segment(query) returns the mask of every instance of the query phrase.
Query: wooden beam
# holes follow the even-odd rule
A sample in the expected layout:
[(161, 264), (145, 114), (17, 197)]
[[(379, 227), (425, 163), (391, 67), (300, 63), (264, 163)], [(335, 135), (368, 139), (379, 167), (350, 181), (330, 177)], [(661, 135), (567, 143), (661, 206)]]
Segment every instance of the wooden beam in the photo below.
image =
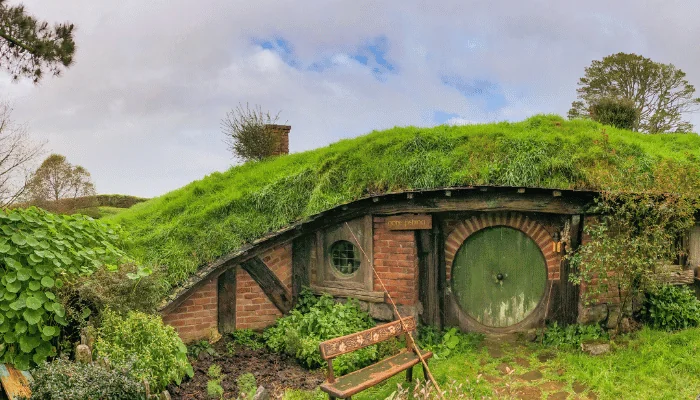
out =
[(270, 300), (282, 313), (286, 313), (291, 310), (293, 304), (291, 296), (278, 278), (259, 257), (254, 257), (242, 263), (241, 266), (252, 278), (260, 287)]
[(295, 304), (303, 287), (309, 287), (309, 266), (311, 262), (311, 252), (314, 238), (311, 234), (293, 239), (292, 246), (292, 296), (293, 302)]
[(236, 313), (236, 266), (227, 270), (218, 277), (217, 287), (218, 293), (218, 305), (217, 309), (218, 317), (218, 329), (221, 334), (230, 333), (235, 331)]
[(438, 283), (438, 256), (436, 250), (436, 237), (433, 230), (417, 230), (415, 232), (418, 254), (419, 280), (419, 299), (423, 308), (422, 320), (424, 324), (440, 326), (440, 307)]
[(342, 297), (353, 298), (358, 300), (376, 303), (382, 303), (385, 301), (384, 292), (378, 291), (371, 291), (369, 292), (364, 290), (344, 288), (311, 285), (310, 287), (313, 292), (317, 294), (322, 294), (326, 293), (336, 297)]

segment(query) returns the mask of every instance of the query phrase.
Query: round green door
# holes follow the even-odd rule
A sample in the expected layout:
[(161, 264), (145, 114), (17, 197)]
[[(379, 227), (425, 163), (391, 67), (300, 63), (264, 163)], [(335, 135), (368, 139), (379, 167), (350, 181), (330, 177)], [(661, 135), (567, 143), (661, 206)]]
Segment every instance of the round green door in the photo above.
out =
[(507, 327), (521, 322), (536, 308), (545, 293), (546, 281), (546, 268), (544, 256), (535, 242), (521, 231), (509, 227), (500, 226), (483, 229), (469, 236), (464, 242), (456, 254), (452, 268), (452, 280), (453, 292), (463, 311), (480, 323), (489, 327)]

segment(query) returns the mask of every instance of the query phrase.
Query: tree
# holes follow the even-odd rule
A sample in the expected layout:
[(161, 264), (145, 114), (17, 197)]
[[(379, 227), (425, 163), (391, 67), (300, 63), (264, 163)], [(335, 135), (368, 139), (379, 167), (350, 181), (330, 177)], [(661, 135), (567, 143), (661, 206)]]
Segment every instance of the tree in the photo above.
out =
[(638, 117), (638, 111), (633, 101), (626, 99), (621, 99), (603, 98), (591, 105), (590, 114), (592, 119), (603, 124), (614, 126), (621, 129), (633, 130)]
[(226, 137), (225, 141), (232, 152), (234, 156), (244, 161), (255, 160), (259, 160), (271, 156), (278, 149), (280, 138), (268, 125), (275, 124), (279, 118), (279, 114), (273, 115), (268, 112), (263, 112), (260, 106), (256, 106), (251, 109), (247, 103), (244, 108), (241, 103), (233, 110), (229, 111), (221, 122), (222, 130)]
[(658, 63), (637, 54), (617, 53), (592, 62), (585, 70), (585, 74), (578, 82), (577, 96), (579, 100), (573, 102), (568, 114), (569, 118), (590, 117), (590, 106), (604, 99), (629, 99), (634, 103), (638, 114), (633, 130), (651, 133), (674, 132), (690, 132), (693, 125), (683, 119), (683, 114), (696, 111), (700, 108), (700, 98), (694, 98), (695, 88), (685, 78), (686, 74), (671, 64)]
[(26, 127), (14, 123), (11, 118), (12, 108), (6, 103), (0, 103), (0, 208), (4, 208), (12, 204), (25, 193), (29, 176), (29, 170), (32, 163), (43, 151), (43, 144), (33, 142), (29, 137)]
[(21, 77), (31, 78), (36, 84), (48, 72), (58, 76), (64, 67), (69, 67), (72, 63), (75, 50), (75, 44), (73, 36), (74, 25), (69, 23), (57, 24), (51, 26), (46, 22), (38, 20), (25, 12), (24, 5), (10, 6), (6, 4), (6, 0), (0, 0), (0, 66), (9, 71), (15, 81)]
[(683, 255), (685, 250), (679, 243), (678, 238), (686, 234), (695, 222), (694, 214), (698, 206), (695, 194), (684, 193), (687, 188), (679, 187), (681, 193), (667, 194), (639, 194), (602, 192), (597, 202), (595, 211), (600, 216), (597, 223), (586, 225), (585, 232), (590, 238), (570, 258), (577, 271), (569, 277), (571, 282), (585, 286), (583, 297), (588, 304), (615, 299), (620, 311), (616, 320), (608, 323), (615, 323), (619, 330), (623, 318), (634, 301), (647, 292), (655, 290), (661, 282), (659, 273), (676, 258)]
[(51, 154), (40, 166), (32, 176), (28, 184), (28, 196), (31, 203), (42, 205), (46, 202), (64, 199), (75, 199), (81, 197), (95, 195), (95, 189), (89, 172), (81, 166), (68, 163), (65, 156), (57, 154)]

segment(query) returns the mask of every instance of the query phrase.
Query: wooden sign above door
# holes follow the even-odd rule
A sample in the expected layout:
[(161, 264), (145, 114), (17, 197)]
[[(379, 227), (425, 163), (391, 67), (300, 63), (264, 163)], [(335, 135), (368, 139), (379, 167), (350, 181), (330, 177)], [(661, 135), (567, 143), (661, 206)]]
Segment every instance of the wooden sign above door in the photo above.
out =
[(402, 215), (388, 217), (386, 222), (389, 229), (392, 230), (423, 230), (432, 229), (432, 216), (422, 214), (418, 215), (414, 214), (408, 214)]

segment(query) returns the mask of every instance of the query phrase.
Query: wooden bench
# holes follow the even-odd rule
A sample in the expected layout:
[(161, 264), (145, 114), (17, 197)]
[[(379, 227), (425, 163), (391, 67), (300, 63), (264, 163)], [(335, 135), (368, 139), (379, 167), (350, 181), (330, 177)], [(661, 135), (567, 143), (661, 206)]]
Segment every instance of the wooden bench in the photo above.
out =
[[(320, 386), (321, 390), (329, 394), (331, 400), (338, 398), (345, 399), (350, 399), (352, 395), (375, 385), (405, 370), (407, 382), (412, 381), (412, 370), (415, 365), (421, 363), (420, 359), (411, 345), (411, 340), (406, 336), (407, 347), (397, 354), (367, 367), (336, 378), (333, 372), (332, 360), (341, 355), (348, 353), (385, 341), (403, 334), (407, 336), (416, 329), (416, 323), (414, 317), (405, 317), (403, 321), (403, 327), (400, 320), (385, 324), (360, 332), (333, 339), (320, 343), (320, 351), (323, 359), (328, 362), (328, 374), (327, 381)], [(431, 352), (421, 350), (422, 357), (426, 361), (433, 356)], [(423, 365), (425, 377), (425, 369)]]

